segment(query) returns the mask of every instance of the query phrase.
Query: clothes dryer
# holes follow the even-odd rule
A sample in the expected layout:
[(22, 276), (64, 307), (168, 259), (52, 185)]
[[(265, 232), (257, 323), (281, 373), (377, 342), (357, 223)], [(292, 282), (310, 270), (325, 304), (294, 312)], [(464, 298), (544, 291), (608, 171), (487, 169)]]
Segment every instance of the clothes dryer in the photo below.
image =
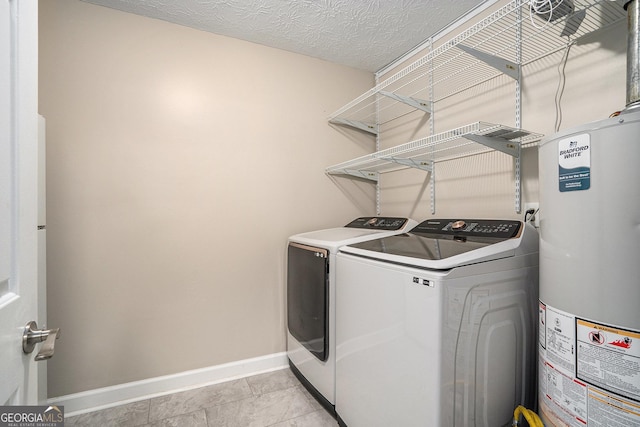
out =
[(337, 255), (336, 356), (336, 410), (340, 424), (352, 427), (401, 426), (464, 427), (477, 426), (491, 427), (511, 425), (514, 409), (521, 404), (530, 407), (535, 403), (536, 340), (538, 280), (538, 234), (532, 226), (511, 220), (466, 220), (434, 219), (425, 221), (406, 234), (343, 246)]
[(334, 413), (335, 397), (335, 296), (337, 287), (335, 257), (340, 246), (405, 233), (418, 224), (410, 218), (384, 217), (360, 217), (343, 227), (320, 230), (291, 236), (288, 241), (287, 270), (287, 354), (291, 369), (306, 387), (330, 412)]

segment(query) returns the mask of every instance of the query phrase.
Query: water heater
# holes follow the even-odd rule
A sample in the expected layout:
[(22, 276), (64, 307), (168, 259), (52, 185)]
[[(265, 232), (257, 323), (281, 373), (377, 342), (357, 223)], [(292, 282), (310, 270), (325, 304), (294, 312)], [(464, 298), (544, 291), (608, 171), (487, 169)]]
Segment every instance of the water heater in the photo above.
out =
[(640, 112), (631, 112), (571, 129), (544, 139), (539, 146), (541, 239), (540, 244), (539, 373), (538, 397), (541, 416), (547, 427), (640, 426)]

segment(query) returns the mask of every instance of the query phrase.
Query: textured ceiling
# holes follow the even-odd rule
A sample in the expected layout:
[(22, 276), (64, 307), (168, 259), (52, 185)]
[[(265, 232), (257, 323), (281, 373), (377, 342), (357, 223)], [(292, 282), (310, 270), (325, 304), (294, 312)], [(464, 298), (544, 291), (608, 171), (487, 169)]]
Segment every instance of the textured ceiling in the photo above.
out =
[(382, 68), (473, 8), (485, 2), (482, 0), (246, 0), (82, 0), (95, 4), (171, 22), (190, 27), (294, 52), (374, 72)]

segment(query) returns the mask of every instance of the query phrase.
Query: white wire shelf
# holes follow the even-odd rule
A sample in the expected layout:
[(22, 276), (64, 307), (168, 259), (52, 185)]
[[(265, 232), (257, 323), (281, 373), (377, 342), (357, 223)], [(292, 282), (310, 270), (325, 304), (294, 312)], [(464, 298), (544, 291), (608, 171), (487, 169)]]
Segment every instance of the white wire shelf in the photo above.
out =
[(521, 147), (531, 145), (541, 139), (543, 135), (501, 125), (482, 122), (476, 122), (461, 127), (413, 141), (338, 164), (327, 168), (326, 173), (330, 175), (348, 175), (373, 181), (377, 181), (380, 174), (399, 170), (411, 167), (433, 172), (434, 163), (490, 151), (500, 151), (519, 159)]
[(431, 112), (433, 104), (455, 94), (502, 75), (518, 79), (521, 67), (537, 60), (597, 30), (607, 27), (625, 19), (627, 15), (620, 2), (605, 0), (566, 0), (549, 22), (543, 17), (530, 14), (529, 0), (514, 0), (447, 42), (430, 50), (421, 58), (394, 74), (329, 116), (329, 122), (357, 127), (372, 133), (377, 133), (377, 124), (384, 124), (418, 109)]

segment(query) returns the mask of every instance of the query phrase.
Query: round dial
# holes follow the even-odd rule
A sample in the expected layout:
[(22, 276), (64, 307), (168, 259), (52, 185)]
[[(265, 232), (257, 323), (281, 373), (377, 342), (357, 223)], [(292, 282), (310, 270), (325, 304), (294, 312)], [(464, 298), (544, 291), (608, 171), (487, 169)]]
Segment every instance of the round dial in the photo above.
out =
[(466, 222), (462, 220), (458, 220), (453, 223), (451, 227), (452, 230), (460, 230), (465, 228), (466, 226)]

